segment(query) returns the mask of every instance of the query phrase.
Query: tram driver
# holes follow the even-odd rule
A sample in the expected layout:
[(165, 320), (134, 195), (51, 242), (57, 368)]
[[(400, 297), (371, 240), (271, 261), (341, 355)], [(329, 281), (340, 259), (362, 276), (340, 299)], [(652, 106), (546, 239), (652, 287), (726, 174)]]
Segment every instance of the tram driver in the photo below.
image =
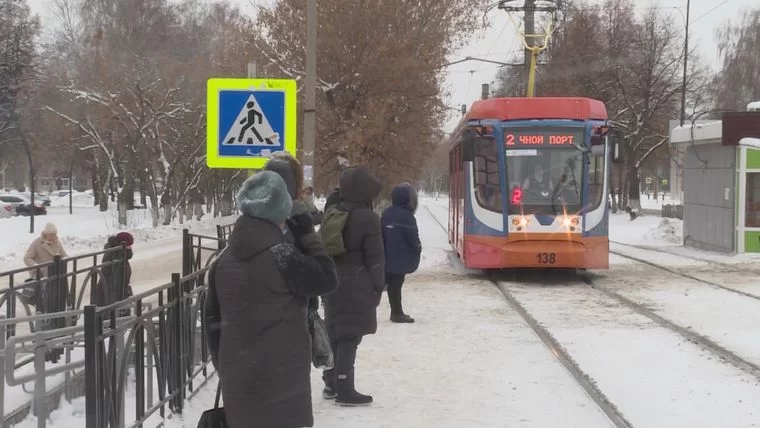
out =
[(540, 196), (548, 197), (551, 190), (550, 178), (540, 163), (536, 163), (533, 170), (533, 174), (527, 177), (524, 181), (522, 186), (523, 190)]

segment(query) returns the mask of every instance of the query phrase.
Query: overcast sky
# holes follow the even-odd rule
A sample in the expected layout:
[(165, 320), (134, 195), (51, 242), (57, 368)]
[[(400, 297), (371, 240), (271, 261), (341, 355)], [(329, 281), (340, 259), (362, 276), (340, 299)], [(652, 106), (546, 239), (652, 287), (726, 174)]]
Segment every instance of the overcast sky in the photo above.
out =
[[(736, 21), (741, 17), (742, 12), (751, 7), (760, 5), (759, 0), (691, 0), (691, 43), (698, 47), (700, 55), (714, 67), (718, 65), (718, 54), (714, 36), (715, 30), (729, 20)], [(485, 18), (489, 26), (473, 36), (469, 45), (450, 57), (452, 61), (467, 56), (483, 58), (496, 61), (510, 61), (515, 53), (519, 53), (521, 46), (514, 27), (505, 12), (496, 9)], [(458, 108), (462, 104), (469, 104), (480, 97), (481, 83), (492, 83), (500, 66), (478, 62), (466, 62), (449, 67), (444, 90), (446, 94), (445, 99), (449, 107)], [(682, 30), (684, 26), (687, 0), (636, 0), (638, 10), (642, 12), (651, 5), (661, 9), (665, 13), (672, 14)], [(43, 17), (43, 22), (47, 21), (45, 9), (51, 0), (28, 0), (34, 11)], [(456, 126), (461, 115), (453, 110), (444, 127), (444, 131), (450, 131)], [(228, 0), (233, 3), (250, 10), (251, 0)], [(266, 2), (269, 0), (253, 0), (257, 2)]]

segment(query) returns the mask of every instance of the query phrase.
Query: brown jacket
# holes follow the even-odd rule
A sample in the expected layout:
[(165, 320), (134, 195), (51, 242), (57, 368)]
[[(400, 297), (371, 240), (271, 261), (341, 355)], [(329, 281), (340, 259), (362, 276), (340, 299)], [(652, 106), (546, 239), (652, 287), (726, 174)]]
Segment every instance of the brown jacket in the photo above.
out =
[[(310, 382), (311, 348), (307, 320), (307, 298), (322, 295), (333, 291), (337, 284), (333, 263), (315, 233), (302, 237), (300, 244), (305, 254), (288, 242), (278, 226), (268, 222), (243, 215), (237, 221), (230, 238), (229, 246), (219, 258), (211, 272), (207, 307), (213, 308), (218, 301), (220, 329), (219, 338), (210, 336), (209, 340), (212, 356), (218, 352), (214, 359), (219, 370), (227, 422), (231, 428), (265, 427), (270, 428), (286, 428), (309, 427), (313, 425)], [(207, 313), (207, 322), (212, 322), (216, 315)]]
[(349, 339), (375, 333), (377, 328), (376, 310), (385, 286), (384, 271), (385, 261), (380, 219), (371, 209), (371, 203), (380, 193), (381, 183), (364, 168), (348, 168), (342, 175), (340, 185), (340, 208), (350, 213), (343, 234), (347, 253), (336, 257), (335, 262), (340, 284), (336, 292), (326, 297), (325, 312), (325, 321), (331, 340)]

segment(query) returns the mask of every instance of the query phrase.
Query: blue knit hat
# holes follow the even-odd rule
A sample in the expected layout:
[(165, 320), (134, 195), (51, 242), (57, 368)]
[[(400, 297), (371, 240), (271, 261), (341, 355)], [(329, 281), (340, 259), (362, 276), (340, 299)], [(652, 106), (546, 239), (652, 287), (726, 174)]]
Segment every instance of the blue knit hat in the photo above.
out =
[(248, 178), (243, 184), (237, 195), (237, 202), (241, 213), (250, 217), (266, 220), (279, 225), (290, 216), (292, 208), (292, 201), (285, 182), (280, 175), (271, 171), (260, 171)]

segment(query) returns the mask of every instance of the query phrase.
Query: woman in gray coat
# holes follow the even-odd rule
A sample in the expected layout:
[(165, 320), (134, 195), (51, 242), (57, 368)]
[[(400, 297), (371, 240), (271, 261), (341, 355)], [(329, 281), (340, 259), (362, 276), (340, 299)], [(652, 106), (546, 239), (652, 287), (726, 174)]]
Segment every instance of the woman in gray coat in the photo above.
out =
[[(307, 299), (335, 291), (337, 281), (333, 263), (316, 234), (308, 212), (291, 218), (292, 201), (282, 177), (271, 171), (261, 171), (248, 178), (236, 198), (242, 214), (237, 221), (227, 248), (216, 262), (210, 275), (206, 320), (211, 331), (217, 325), (219, 334), (210, 334), (209, 341), (213, 360), (219, 371), (227, 424), (232, 428), (264, 427), (271, 428), (313, 427), (310, 383), (311, 349), (307, 320)], [(297, 244), (292, 243), (284, 236), (288, 228)]]

